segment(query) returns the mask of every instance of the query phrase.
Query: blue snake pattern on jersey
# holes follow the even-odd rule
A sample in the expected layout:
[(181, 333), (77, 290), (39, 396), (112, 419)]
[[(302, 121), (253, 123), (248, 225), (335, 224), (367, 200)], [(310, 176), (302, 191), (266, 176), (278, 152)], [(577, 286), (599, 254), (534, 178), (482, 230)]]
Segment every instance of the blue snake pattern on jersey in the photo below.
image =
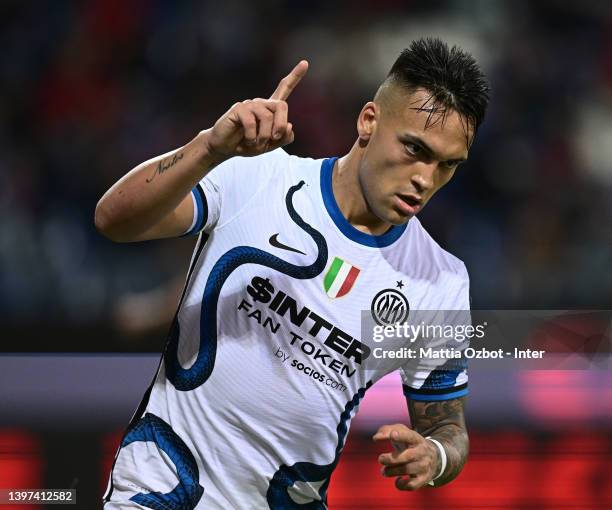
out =
[[(328, 464), (320, 465), (309, 462), (297, 462), (290, 466), (286, 465), (280, 466), (271, 479), (266, 497), (270, 510), (327, 510), (327, 490), (331, 479), (331, 475), (339, 462), (348, 431), (348, 424), (352, 413), (359, 404), (365, 393), (372, 386), (372, 381), (368, 381), (364, 387), (360, 388), (350, 401), (346, 405), (344, 410), (341, 414), (337, 428), (338, 440), (333, 461)], [(297, 503), (291, 497), (288, 491), (296, 482), (323, 482), (318, 490), (318, 498), (306, 503)]]
[(223, 254), (216, 262), (211, 270), (206, 283), (201, 304), (199, 350), (195, 361), (189, 369), (183, 368), (178, 359), (178, 350), (180, 331), (177, 314), (172, 324), (164, 358), (166, 376), (176, 389), (182, 391), (190, 391), (202, 385), (210, 376), (214, 367), (217, 345), (217, 309), (219, 296), (224, 283), (234, 270), (244, 264), (257, 264), (271, 268), (296, 279), (311, 279), (320, 274), (327, 264), (328, 252), (327, 244), (322, 234), (303, 220), (294, 209), (292, 201), (294, 193), (305, 185), (304, 180), (289, 188), (285, 201), (290, 218), (302, 229), (312, 237), (318, 249), (317, 259), (310, 266), (297, 266), (261, 249), (249, 246), (237, 246)]
[(165, 421), (151, 413), (147, 413), (126, 435), (121, 444), (121, 449), (135, 442), (152, 442), (171, 459), (177, 472), (178, 484), (172, 491), (167, 493), (153, 492), (136, 494), (129, 499), (145, 507), (157, 510), (193, 510), (201, 498), (204, 491), (203, 487), (199, 484), (199, 472), (196, 460), (187, 446)]

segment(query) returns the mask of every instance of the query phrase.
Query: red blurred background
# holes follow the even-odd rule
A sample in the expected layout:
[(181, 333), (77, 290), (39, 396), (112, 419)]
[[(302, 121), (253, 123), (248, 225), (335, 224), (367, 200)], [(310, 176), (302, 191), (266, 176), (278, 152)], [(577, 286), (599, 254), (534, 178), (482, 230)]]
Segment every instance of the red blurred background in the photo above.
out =
[[(611, 388), (612, 373), (602, 370), (572, 371), (499, 370), (485, 365), (473, 367), (467, 415), (471, 444), (470, 460), (457, 480), (445, 487), (406, 493), (395, 490), (392, 479), (381, 477), (377, 457), (387, 448), (370, 440), (372, 435), (382, 423), (409, 422), (398, 375), (387, 376), (367, 393), (354, 420), (340, 463), (332, 478), (329, 494), (330, 508), (359, 509), (417, 508), (482, 509), (570, 508), (575, 509), (611, 508), (612, 502), (612, 438), (608, 430), (612, 417), (612, 401), (599, 399)], [(0, 429), (0, 488), (77, 488), (77, 508), (96, 508), (104, 491), (115, 453), (130, 415), (157, 361), (156, 356), (123, 358), (110, 356), (14, 356), (10, 359), (13, 369), (7, 368), (6, 357), (0, 358), (0, 368), (6, 379), (11, 373), (43, 371), (49, 386), (38, 404), (34, 393), (41, 388), (23, 386), (13, 401), (7, 400), (7, 411), (29, 425)], [(33, 414), (18, 410), (17, 400), (30, 402), (28, 410), (37, 409)], [(81, 393), (79, 409), (61, 405), (61, 401), (76, 402)], [(79, 367), (75, 376), (66, 375), (65, 366)], [(486, 387), (494, 387), (493, 400), (487, 402)], [(31, 421), (38, 413), (42, 417), (37, 425)], [(97, 394), (92, 387), (96, 384), (104, 389)], [(79, 376), (79, 369), (89, 373), (89, 377)], [(74, 387), (79, 380), (82, 388)]]
[[(459, 478), (449, 485), (435, 490), (424, 489), (413, 493), (403, 493), (394, 488), (393, 479), (382, 478), (376, 458), (385, 448), (372, 443), (368, 436), (354, 432), (350, 435), (340, 463), (332, 479), (329, 492), (329, 508), (356, 509), (370, 509), (409, 508), (490, 509), (561, 508), (584, 509), (608, 508), (612, 507), (612, 471), (610, 465), (612, 443), (608, 432), (578, 429), (561, 433), (539, 434), (514, 430), (489, 432), (477, 430), (471, 430), (471, 452), (469, 461)], [(49, 487), (45, 482), (45, 435), (21, 430), (3, 429), (0, 434), (0, 488), (34, 488)], [(91, 471), (98, 471), (97, 495), (100, 499), (106, 487), (113, 458), (123, 431), (117, 430), (91, 435), (89, 451), (99, 451), (98, 457), (88, 457), (93, 464)], [(79, 508), (88, 508), (80, 503), (80, 499), (91, 502), (92, 498), (78, 490)], [(19, 507), (35, 509), (41, 507), (24, 505)], [(15, 508), (8, 505), (0, 505), (4, 509)]]

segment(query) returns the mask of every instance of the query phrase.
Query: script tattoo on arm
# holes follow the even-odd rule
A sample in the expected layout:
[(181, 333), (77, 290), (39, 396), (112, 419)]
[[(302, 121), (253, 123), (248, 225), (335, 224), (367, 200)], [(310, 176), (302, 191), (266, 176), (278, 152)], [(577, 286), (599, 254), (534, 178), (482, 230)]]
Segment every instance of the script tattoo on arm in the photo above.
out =
[[(445, 401), (433, 402), (423, 402), (408, 400), (408, 406), (412, 427), (424, 437), (430, 436), (438, 441), (443, 445), (447, 455), (447, 464), (444, 474), (434, 482), (436, 487), (443, 485), (453, 480), (461, 471), (467, 460), (469, 448), (469, 440), (464, 415), (465, 397)], [(439, 460), (436, 469), (436, 474), (440, 469)]]
[(149, 183), (153, 181), (157, 175), (160, 175), (167, 171), (183, 158), (183, 152), (175, 154), (171, 157), (161, 160), (157, 165), (152, 175), (146, 179), (146, 182)]

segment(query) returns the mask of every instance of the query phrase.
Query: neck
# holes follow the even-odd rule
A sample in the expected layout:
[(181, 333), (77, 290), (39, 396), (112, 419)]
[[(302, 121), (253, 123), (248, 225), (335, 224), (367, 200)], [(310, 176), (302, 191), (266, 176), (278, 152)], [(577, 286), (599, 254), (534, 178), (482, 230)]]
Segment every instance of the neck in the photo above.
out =
[(359, 177), (359, 168), (363, 158), (364, 150), (357, 140), (347, 155), (336, 161), (332, 176), (332, 188), (334, 196), (340, 210), (349, 223), (362, 232), (372, 235), (379, 235), (385, 233), (392, 225), (379, 219), (370, 209), (363, 191)]

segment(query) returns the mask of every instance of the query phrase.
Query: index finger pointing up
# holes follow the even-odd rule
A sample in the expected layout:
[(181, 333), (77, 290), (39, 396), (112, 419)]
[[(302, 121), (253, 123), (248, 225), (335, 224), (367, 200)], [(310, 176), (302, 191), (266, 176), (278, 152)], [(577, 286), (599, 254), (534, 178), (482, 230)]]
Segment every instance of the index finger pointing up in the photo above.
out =
[(308, 62), (305, 60), (301, 60), (286, 77), (283, 78), (270, 98), (271, 99), (286, 101), (293, 90), (308, 70)]

